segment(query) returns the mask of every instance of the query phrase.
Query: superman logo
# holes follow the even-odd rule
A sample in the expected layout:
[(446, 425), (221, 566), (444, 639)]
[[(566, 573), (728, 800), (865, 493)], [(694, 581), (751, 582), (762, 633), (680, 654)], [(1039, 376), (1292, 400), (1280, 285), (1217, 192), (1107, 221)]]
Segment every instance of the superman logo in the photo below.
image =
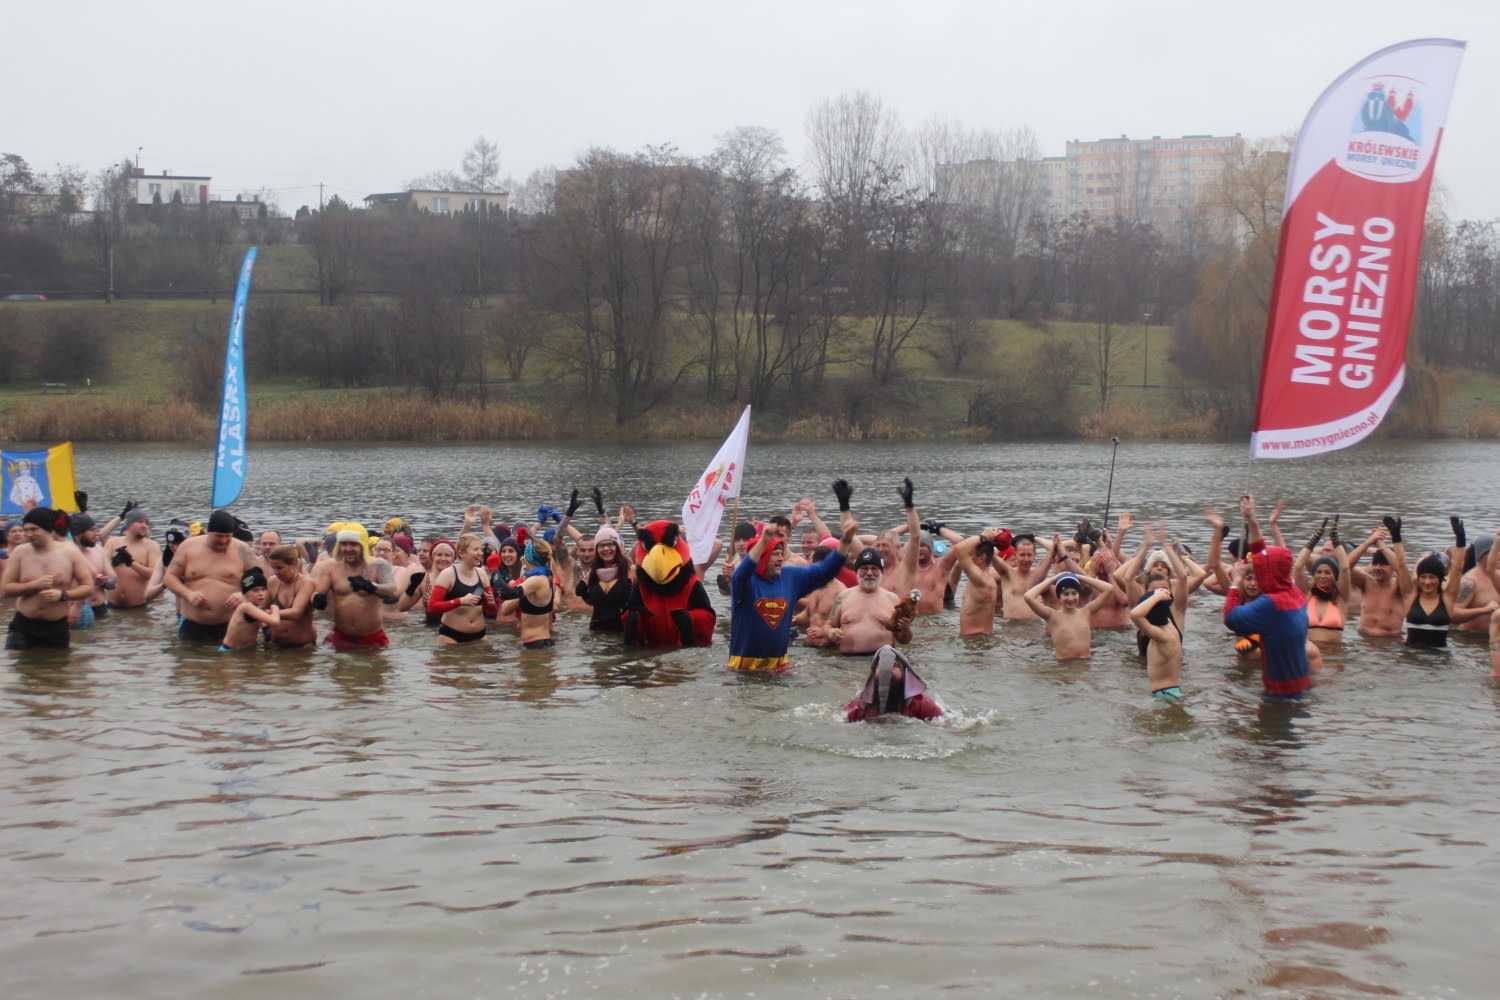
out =
[(784, 597), (758, 599), (754, 606), (769, 628), (774, 629), (780, 624), (788, 609), (788, 602)]

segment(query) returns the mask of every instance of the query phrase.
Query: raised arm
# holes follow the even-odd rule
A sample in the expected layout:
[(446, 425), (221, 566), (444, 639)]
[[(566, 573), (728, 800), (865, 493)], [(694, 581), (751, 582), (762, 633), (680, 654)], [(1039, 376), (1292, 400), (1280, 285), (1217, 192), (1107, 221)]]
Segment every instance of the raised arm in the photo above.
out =
[(1083, 574), (1078, 574), (1080, 581), (1092, 588), (1095, 592), (1093, 598), (1082, 608), (1085, 614), (1092, 615), (1104, 607), (1106, 603), (1114, 597), (1116, 590), (1114, 582), (1103, 580)]
[(1310, 592), (1311, 584), (1306, 572), (1307, 565), (1312, 559), (1321, 542), (1329, 524), (1329, 518), (1324, 517), (1320, 525), (1309, 537), (1307, 541), (1298, 553), (1293, 568), (1293, 581), (1304, 593)]
[(1254, 498), (1247, 494), (1241, 497), (1240, 504), (1240, 513), (1245, 526), (1245, 535), (1241, 552), (1242, 557), (1246, 557), (1264, 542), (1255, 508)]
[(1119, 517), (1117, 523), (1118, 527), (1117, 532), (1112, 539), (1112, 550), (1118, 564), (1124, 561), (1121, 551), (1125, 536), (1134, 525), (1133, 512), (1125, 511)]
[(1050, 580), (1043, 579), (1024, 592), (1023, 597), (1028, 606), (1035, 613), (1040, 617), (1050, 620), (1056, 612), (1041, 600), (1041, 595), (1050, 584)]
[(1497, 559), (1497, 553), (1500, 553), (1500, 531), (1496, 531), (1496, 543), (1492, 545), (1485, 562), (1485, 568), (1497, 590), (1500, 591), (1500, 559)]
[(1403, 601), (1408, 602), (1414, 597), (1415, 585), (1408, 562), (1402, 536), (1403, 523), (1401, 518), (1389, 515), (1381, 518), (1391, 540), (1391, 560)]
[(1280, 518), (1285, 508), (1285, 501), (1278, 498), (1268, 521), (1271, 532), (1272, 544), (1283, 548), (1287, 547), (1279, 525)]

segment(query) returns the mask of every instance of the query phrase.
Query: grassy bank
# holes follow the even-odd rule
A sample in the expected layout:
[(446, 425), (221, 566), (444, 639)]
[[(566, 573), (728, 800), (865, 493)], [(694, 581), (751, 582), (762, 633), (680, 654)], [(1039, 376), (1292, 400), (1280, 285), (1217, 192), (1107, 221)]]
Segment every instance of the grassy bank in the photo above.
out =
[[(705, 400), (683, 391), (622, 429), (614, 426), (605, 403), (591, 406), (565, 384), (557, 360), (540, 353), (528, 362), (526, 379), (488, 383), (481, 403), (476, 386), (465, 387), (464, 398), (431, 398), (402, 388), (317, 389), (304, 380), (250, 377), (249, 438), (281, 442), (371, 440), (402, 441), (680, 439), (721, 437), (737, 417), (741, 403)], [(23, 360), (12, 366), (10, 383), (0, 386), (0, 439), (6, 442), (95, 441), (208, 442), (215, 433), (217, 415), (191, 404), (178, 370), (184, 343), (228, 327), (228, 300), (212, 305), (203, 301), (123, 301), (116, 303), (42, 303), (1, 307), (18, 342), (60, 315), (83, 315), (99, 335), (81, 348), (92, 361), (88, 386), (72, 382), (66, 394), (42, 388), (43, 378)], [(871, 396), (862, 365), (834, 363), (815, 403), (796, 416), (765, 408), (757, 412), (756, 436), (763, 439), (850, 441), (992, 436), (992, 426), (972, 421), (984, 392), (1013, 405), (1020, 373), (1033, 371), (1039, 348), (1066, 342), (1084, 349), (1093, 327), (1055, 322), (1039, 329), (1017, 322), (994, 322), (985, 330), (985, 344), (952, 375), (921, 349), (906, 352), (901, 375)], [(1047, 398), (1027, 406), (1071, 406), (1083, 436), (1192, 440), (1212, 439), (1212, 420), (1186, 410), (1182, 376), (1167, 362), (1172, 340), (1170, 329), (1153, 327), (1147, 342), (1139, 327), (1119, 330), (1112, 348), (1112, 387), (1108, 408), (1101, 413), (1097, 381), (1087, 368), (1064, 402)], [(1444, 373), (1446, 434), (1457, 437), (1500, 439), (1500, 377), (1460, 369)]]

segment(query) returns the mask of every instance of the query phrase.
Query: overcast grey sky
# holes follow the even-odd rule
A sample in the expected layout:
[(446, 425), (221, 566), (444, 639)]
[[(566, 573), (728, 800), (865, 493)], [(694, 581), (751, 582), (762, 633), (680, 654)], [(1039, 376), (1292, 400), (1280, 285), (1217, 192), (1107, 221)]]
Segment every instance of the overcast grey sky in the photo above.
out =
[(91, 171), (138, 152), (146, 170), (211, 175), (217, 196), (270, 188), (284, 212), (317, 200), (319, 182), (348, 199), (399, 188), (414, 176), (457, 165), (479, 133), (500, 145), (503, 173), (522, 179), (542, 165), (564, 167), (591, 145), (634, 151), (648, 144), (672, 143), (689, 155), (707, 154), (718, 134), (741, 124), (774, 127), (800, 165), (805, 114), (818, 101), (863, 88), (877, 95), (910, 126), (937, 114), (972, 128), (1035, 130), (1045, 155), (1061, 155), (1065, 140), (1199, 133), (1272, 136), (1298, 127), (1318, 94), (1338, 75), (1378, 48), (1415, 37), (1451, 37), (1469, 41), (1437, 169), (1455, 218), (1500, 218), (1500, 132), (1484, 108), (1500, 91), (1500, 4), (1492, 0), (1350, 0), (971, 2), (632, 0), (628, 2), (514, 3), (271, 0), (255, 3), (0, 0), (0, 151), (22, 154), (37, 170), (72, 163)]

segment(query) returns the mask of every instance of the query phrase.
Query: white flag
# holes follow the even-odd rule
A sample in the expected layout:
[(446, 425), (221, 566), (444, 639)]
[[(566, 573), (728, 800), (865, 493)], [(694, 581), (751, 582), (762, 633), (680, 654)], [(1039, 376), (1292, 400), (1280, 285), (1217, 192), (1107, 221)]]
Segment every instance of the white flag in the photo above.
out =
[(703, 562), (707, 560), (722, 520), (726, 501), (740, 495), (750, 423), (751, 406), (746, 406), (738, 422), (691, 491), (682, 507), (682, 522), (694, 562)]

